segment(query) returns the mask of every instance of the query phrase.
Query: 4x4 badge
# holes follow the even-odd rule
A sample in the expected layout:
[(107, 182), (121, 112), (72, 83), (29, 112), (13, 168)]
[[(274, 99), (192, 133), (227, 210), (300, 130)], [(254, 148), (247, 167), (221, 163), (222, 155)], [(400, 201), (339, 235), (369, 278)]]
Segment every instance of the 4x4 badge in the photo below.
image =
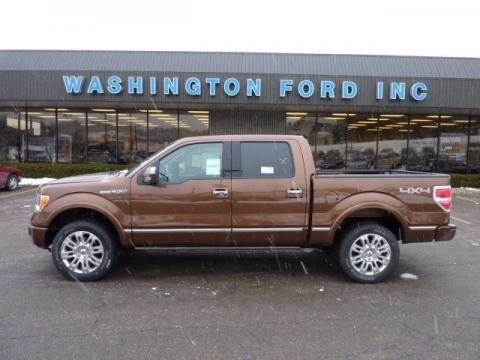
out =
[(421, 194), (423, 193), (430, 194), (430, 188), (416, 187), (418, 188), (409, 187), (405, 188), (401, 187), (400, 189), (400, 193), (415, 194)]

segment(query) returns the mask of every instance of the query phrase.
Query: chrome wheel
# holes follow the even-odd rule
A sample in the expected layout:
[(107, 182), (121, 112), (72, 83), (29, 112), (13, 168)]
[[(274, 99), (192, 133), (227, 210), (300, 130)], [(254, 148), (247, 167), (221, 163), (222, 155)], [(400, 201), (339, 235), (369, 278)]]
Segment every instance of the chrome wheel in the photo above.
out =
[(15, 190), (18, 186), (18, 180), (16, 176), (11, 176), (8, 181), (8, 189), (13, 190)]
[(104, 247), (98, 237), (92, 233), (85, 231), (77, 231), (68, 235), (64, 240), (61, 246), (61, 251), (60, 253), (63, 264), (72, 271), (79, 274), (84, 274), (93, 272), (101, 265), (104, 257)]
[(380, 235), (371, 233), (369, 234), (365, 234), (354, 240), (350, 248), (349, 255), (349, 259), (351, 264), (356, 271), (364, 275), (371, 276), (381, 273), (390, 263), (392, 254), (390, 245), (386, 239)]

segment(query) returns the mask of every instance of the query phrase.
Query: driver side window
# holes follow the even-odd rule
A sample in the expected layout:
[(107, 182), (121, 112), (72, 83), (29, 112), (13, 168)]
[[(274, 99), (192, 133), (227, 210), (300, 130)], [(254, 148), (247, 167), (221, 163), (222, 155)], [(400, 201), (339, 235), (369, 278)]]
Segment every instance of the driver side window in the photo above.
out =
[(203, 144), (194, 144), (185, 146), (168, 155), (159, 161), (158, 166), (158, 184), (178, 184), (191, 179), (213, 179), (222, 177), (222, 171), (223, 143), (205, 143)]

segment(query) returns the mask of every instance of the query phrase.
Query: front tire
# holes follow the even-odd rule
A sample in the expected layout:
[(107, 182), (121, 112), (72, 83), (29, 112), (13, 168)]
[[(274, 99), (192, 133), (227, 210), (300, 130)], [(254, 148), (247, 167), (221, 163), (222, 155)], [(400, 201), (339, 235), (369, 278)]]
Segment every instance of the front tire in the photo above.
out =
[(19, 184), (19, 179), (17, 175), (13, 174), (12, 174), (8, 176), (6, 184), (6, 189), (9, 191), (13, 191), (17, 189)]
[(54, 238), (52, 245), (52, 256), (54, 264), (57, 268), (67, 279), (84, 282), (96, 281), (101, 279), (111, 270), (116, 254), (116, 244), (113, 234), (100, 222), (92, 220), (79, 220), (66, 225), (60, 229)]
[(356, 282), (365, 283), (374, 283), (383, 281), (392, 275), (398, 263), (400, 252), (398, 242), (395, 236), (389, 229), (384, 226), (374, 222), (360, 223), (354, 224), (346, 228), (341, 239), (338, 255), (340, 264), (346, 275)]

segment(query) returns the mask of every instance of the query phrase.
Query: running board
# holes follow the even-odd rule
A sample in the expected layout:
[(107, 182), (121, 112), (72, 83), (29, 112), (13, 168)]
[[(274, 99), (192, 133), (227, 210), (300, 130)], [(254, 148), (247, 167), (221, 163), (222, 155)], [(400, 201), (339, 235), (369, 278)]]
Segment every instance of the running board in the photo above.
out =
[(165, 247), (134, 247), (133, 250), (138, 251), (281, 251), (304, 250), (317, 250), (316, 248), (302, 247), (297, 246), (271, 247), (267, 246), (261, 247), (241, 247), (229, 246), (231, 247), (219, 246), (192, 247), (184, 246), (173, 246), (169, 247), (167, 246)]

